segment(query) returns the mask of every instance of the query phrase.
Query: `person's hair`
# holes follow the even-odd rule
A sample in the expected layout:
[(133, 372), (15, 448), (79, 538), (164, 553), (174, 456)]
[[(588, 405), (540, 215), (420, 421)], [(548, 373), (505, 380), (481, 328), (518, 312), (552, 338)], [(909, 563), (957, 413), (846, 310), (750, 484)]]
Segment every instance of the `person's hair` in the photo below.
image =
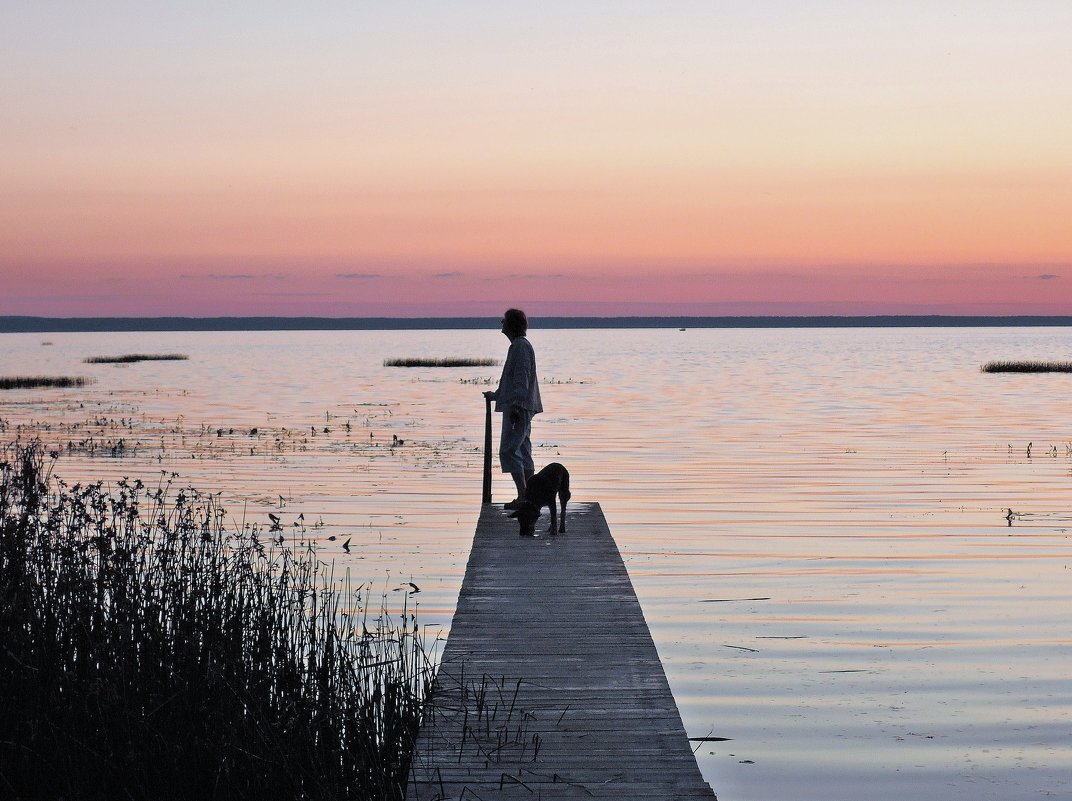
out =
[(525, 312), (519, 309), (511, 308), (504, 313), (503, 320), (506, 332), (513, 336), (523, 336), (527, 333), (528, 323)]

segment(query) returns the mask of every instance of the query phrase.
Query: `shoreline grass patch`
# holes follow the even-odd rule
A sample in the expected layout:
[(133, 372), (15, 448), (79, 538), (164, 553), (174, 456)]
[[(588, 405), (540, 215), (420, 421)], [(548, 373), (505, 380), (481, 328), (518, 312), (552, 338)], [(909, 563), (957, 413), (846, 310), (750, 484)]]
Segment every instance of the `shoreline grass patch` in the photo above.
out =
[(383, 363), (384, 367), (477, 367), (496, 366), (500, 363), (498, 359), (486, 358), (431, 358), (410, 357), (406, 358), (385, 359)]
[(402, 799), (431, 669), (414, 617), (404, 606), (396, 623), (384, 611), (369, 613), (370, 590), (351, 591), (297, 529), (288, 540), (281, 525), (231, 524), (213, 496), (174, 487), (164, 473), (155, 489), (124, 478), (110, 491), (101, 483), (68, 485), (51, 475), (58, 453), (44, 454), (40, 443), (0, 449), (0, 762), (0, 796), (18, 798), (139, 798), (219, 800), (281, 798), (323, 801), (353, 798)]
[(120, 364), (133, 363), (145, 361), (171, 361), (188, 360), (189, 356), (185, 354), (144, 354), (136, 353), (134, 354), (126, 354), (115, 356), (94, 356), (83, 359), (83, 363), (94, 364)]
[(68, 387), (83, 386), (90, 382), (85, 376), (0, 376), (0, 390), (5, 390), (50, 387), (64, 388)]
[(1020, 361), (1010, 360), (989, 361), (981, 366), (980, 371), (986, 373), (1072, 373), (1072, 361), (1042, 361), (1026, 360)]

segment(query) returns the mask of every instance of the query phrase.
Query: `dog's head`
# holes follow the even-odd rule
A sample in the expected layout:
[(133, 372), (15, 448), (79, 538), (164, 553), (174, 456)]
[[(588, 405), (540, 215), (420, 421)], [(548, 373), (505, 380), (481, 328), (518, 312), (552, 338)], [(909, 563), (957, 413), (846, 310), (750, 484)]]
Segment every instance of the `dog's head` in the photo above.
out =
[(535, 525), (540, 515), (540, 509), (532, 503), (528, 501), (523, 501), (519, 507), (507, 516), (518, 520), (520, 528), (519, 534), (522, 536), (534, 536), (535, 530)]

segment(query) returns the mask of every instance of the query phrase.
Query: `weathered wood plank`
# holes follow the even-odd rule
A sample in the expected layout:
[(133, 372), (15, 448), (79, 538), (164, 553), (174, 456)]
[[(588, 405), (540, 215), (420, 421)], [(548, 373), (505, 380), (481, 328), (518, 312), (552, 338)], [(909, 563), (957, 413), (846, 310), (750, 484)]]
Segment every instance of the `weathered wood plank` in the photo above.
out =
[(444, 649), (433, 700), (418, 740), (407, 798), (413, 801), (462, 801), (466, 799), (675, 799), (715, 799), (714, 793), (702, 779), (628, 574), (598, 504), (571, 505), (566, 535), (521, 538), (499, 505), (483, 506), (451, 630)]

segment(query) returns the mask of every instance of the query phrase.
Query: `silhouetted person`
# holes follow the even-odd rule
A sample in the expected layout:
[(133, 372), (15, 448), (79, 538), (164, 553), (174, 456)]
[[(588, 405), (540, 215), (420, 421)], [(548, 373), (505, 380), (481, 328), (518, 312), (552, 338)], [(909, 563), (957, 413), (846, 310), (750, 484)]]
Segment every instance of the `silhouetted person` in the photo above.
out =
[(517, 488), (517, 499), (506, 504), (504, 508), (513, 509), (524, 499), (527, 481), (534, 473), (530, 436), (532, 416), (543, 411), (538, 382), (534, 350), (526, 337), (528, 325), (526, 314), (518, 309), (507, 309), (501, 321), (503, 333), (511, 342), (497, 390), (485, 392), (485, 397), (495, 401), (495, 410), (503, 413), (499, 454), (502, 471), (511, 475)]

